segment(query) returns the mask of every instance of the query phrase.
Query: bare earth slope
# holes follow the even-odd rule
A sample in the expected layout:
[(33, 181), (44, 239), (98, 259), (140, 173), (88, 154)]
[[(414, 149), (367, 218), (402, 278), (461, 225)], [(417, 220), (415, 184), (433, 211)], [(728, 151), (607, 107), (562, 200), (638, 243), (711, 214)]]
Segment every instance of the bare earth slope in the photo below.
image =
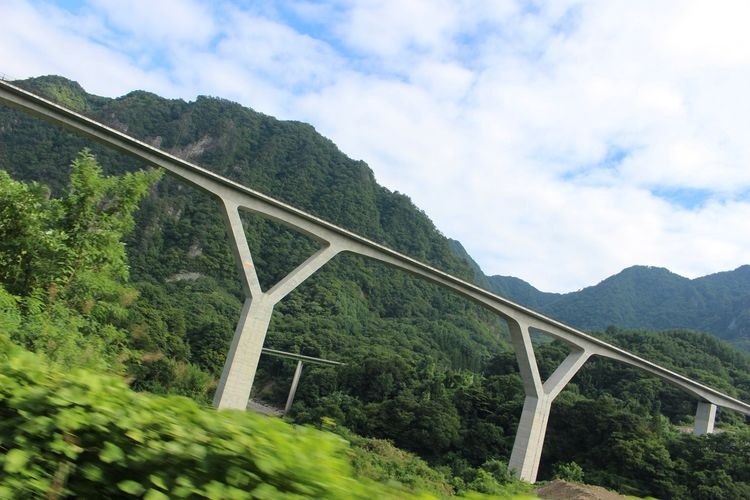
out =
[(626, 497), (601, 487), (576, 483), (571, 483), (560, 480), (555, 480), (537, 489), (537, 494), (541, 499), (558, 500), (624, 500)]

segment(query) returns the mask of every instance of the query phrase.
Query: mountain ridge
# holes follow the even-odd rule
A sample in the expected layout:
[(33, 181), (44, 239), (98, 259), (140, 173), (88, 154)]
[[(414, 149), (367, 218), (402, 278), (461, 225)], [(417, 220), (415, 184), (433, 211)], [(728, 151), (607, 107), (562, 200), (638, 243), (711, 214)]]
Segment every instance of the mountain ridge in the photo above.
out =
[(750, 265), (743, 265), (733, 270), (723, 271), (692, 279), (681, 276), (663, 267), (634, 265), (606, 278), (598, 283), (573, 292), (563, 293), (550, 293), (541, 291), (523, 280), (510, 276), (484, 276), (493, 292), (583, 330), (603, 330), (609, 327), (659, 329), (685, 328), (706, 332), (728, 341), (740, 349), (750, 350)]

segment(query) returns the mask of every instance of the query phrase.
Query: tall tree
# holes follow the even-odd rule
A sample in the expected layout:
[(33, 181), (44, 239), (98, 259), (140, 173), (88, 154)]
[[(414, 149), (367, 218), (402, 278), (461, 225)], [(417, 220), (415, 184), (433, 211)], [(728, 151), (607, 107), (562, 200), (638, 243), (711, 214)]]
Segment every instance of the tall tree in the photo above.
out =
[(159, 171), (129, 173), (121, 176), (104, 177), (95, 157), (87, 150), (82, 150), (72, 163), (69, 186), (59, 198), (51, 197), (48, 189), (41, 184), (16, 182), (4, 171), (0, 171), (0, 284), (18, 306), (23, 320), (15, 332), (16, 340), (28, 347), (46, 352), (50, 357), (74, 364), (98, 359), (100, 363), (110, 364), (118, 358), (126, 343), (125, 332), (121, 327), (127, 313), (126, 307), (137, 297), (137, 291), (128, 285), (127, 259), (122, 239), (134, 226), (133, 213), (151, 185), (162, 175)]

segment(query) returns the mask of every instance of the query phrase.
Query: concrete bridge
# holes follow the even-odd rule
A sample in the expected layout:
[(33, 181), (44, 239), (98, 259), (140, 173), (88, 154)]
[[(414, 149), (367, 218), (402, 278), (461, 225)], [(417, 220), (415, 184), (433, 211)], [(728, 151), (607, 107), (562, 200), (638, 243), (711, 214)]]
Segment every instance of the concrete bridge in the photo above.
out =
[[(275, 304), (339, 253), (348, 252), (377, 260), (439, 285), (475, 302), (501, 316), (508, 324), (526, 396), (509, 464), (521, 479), (535, 482), (552, 402), (587, 360), (593, 356), (609, 358), (641, 369), (685, 391), (697, 400), (695, 434), (712, 433), (717, 407), (727, 408), (750, 416), (750, 405), (522, 306), (272, 198), (167, 153), (95, 121), (18, 88), (0, 80), (0, 103), (4, 104), (80, 134), (135, 158), (144, 163), (164, 169), (193, 185), (217, 197), (221, 202), (226, 220), (232, 248), (239, 268), (246, 298), (214, 400), (216, 408), (246, 409), (266, 333)], [(321, 244), (322, 248), (268, 290), (261, 288), (238, 212), (241, 207), (287, 225), (312, 237)], [(531, 329), (543, 332), (560, 340), (570, 347), (571, 353), (546, 380), (541, 380), (530, 335)]]

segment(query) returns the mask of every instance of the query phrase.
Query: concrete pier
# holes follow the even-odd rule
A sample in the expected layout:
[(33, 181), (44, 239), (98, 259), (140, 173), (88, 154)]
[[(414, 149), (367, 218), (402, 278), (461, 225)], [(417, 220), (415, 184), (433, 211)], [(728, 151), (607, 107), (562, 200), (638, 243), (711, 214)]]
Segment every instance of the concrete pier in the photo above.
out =
[(552, 402), (545, 396), (540, 397), (526, 396), (509, 463), (509, 467), (519, 478), (533, 483), (536, 479), (541, 456)]
[(717, 405), (702, 401), (699, 401), (697, 407), (695, 420), (694, 435), (700, 435), (713, 433), (716, 415)]
[(221, 377), (214, 396), (214, 407), (221, 409), (241, 409), (246, 408), (249, 400), (253, 381), (264, 343), (268, 325), (270, 321), (274, 304), (261, 297), (246, 299), (230, 348)]
[(509, 329), (517, 358), (526, 396), (509, 463), (509, 469), (515, 472), (519, 478), (531, 482), (535, 482), (541, 457), (552, 402), (592, 354), (587, 350), (573, 345), (571, 352), (545, 382), (541, 380), (530, 335), (530, 327), (526, 322), (508, 320)]
[(285, 406), (284, 411), (284, 415), (288, 414), (293, 404), (303, 367), (303, 362), (300, 360), (298, 360), (288, 396)]
[[(231, 245), (246, 297), (245, 303), (237, 325), (233, 339), (214, 398), (214, 407), (221, 409), (243, 409), (247, 406), (270, 319), (275, 305), (301, 283), (337, 254), (338, 248), (326, 242), (323, 247), (292, 271), (269, 290), (264, 292), (260, 285), (239, 213), (239, 209), (244, 206), (242, 197), (230, 191), (222, 194), (224, 213)], [(312, 233), (315, 238), (321, 240), (316, 234)]]

